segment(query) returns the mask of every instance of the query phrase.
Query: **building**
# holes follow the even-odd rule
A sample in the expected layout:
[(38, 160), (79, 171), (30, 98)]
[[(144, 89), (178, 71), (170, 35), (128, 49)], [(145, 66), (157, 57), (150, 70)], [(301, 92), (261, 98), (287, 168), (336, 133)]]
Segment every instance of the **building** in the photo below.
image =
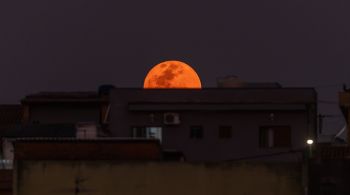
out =
[(118, 137), (132, 137), (153, 138), (160, 139), (164, 151), (181, 152), (188, 161), (202, 161), (206, 162), (225, 161), (244, 159), (254, 159), (288, 161), (302, 161), (302, 151), (305, 147), (306, 139), (316, 139), (316, 118), (317, 112), (316, 108), (317, 96), (314, 88), (292, 88), (268, 87), (266, 88), (224, 88), (186, 89), (152, 89), (116, 88), (111, 90), (110, 99), (109, 129), (112, 135)]
[(40, 92), (40, 93), (29, 95), (22, 99), (23, 113), (23, 119), (22, 117), (23, 124), (75, 124), (81, 122), (86, 123), (94, 123), (97, 125), (103, 122), (108, 105), (108, 99), (104, 96), (96, 92)]
[(230, 162), (205, 164), (201, 163), (175, 162), (171, 163), (161, 161), (161, 146), (158, 140), (142, 139), (112, 139), (85, 140), (67, 139), (16, 139), (15, 146), (14, 192), (16, 195), (79, 194), (115, 194), (132, 195), (136, 194), (153, 195), (169, 194), (167, 195), (188, 194), (196, 195), (203, 194), (238, 194), (261, 195), (281, 194), (286, 195), (303, 195), (303, 177), (301, 173), (302, 167), (297, 163), (274, 163), (276, 164)]

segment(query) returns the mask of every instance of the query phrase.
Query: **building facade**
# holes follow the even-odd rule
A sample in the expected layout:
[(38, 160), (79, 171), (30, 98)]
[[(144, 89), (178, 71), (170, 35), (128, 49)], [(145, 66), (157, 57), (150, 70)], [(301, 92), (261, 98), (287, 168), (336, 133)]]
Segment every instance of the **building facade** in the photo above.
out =
[(23, 111), (23, 116), (22, 118), (23, 124), (75, 124), (80, 122), (87, 123), (85, 122), (98, 124), (103, 121), (104, 115), (107, 109), (108, 104), (108, 100), (101, 96), (96, 92), (40, 92), (40, 93), (29, 95), (25, 97), (22, 101)]
[(305, 140), (315, 138), (316, 130), (316, 91), (310, 88), (221, 88), (188, 90), (188, 89), (126, 89), (116, 88), (111, 91), (110, 98), (111, 105), (109, 117), (109, 128), (113, 136), (120, 137), (134, 137), (155, 138), (161, 140), (162, 148), (167, 151), (181, 152), (188, 161), (225, 161), (256, 158), (270, 160), (300, 161), (302, 157), (302, 151), (305, 147)]

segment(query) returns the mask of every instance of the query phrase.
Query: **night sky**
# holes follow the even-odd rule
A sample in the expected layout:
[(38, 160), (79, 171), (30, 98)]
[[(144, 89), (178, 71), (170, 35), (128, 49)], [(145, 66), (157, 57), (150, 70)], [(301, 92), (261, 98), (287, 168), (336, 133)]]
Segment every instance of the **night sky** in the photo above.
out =
[[(261, 82), (280, 82), (283, 86), (316, 87), (319, 94), (320, 111), (324, 114), (339, 114), (337, 103), (337, 92), (341, 90), (343, 82), (350, 86), (350, 38), (350, 0), (344, 0), (219, 0), (204, 1), (184, 0), (169, 1), (163, 0), (134, 1), (130, 0), (69, 0), (65, 1), (29, 0), (8, 1), (2, 0), (0, 4), (0, 60), (1, 68), (0, 75), (1, 103), (16, 103), (27, 94), (42, 91), (96, 90), (100, 84), (113, 84), (119, 87), (142, 87), (145, 75), (152, 66), (164, 60), (181, 60), (191, 65), (198, 73), (202, 81), (203, 87), (215, 87), (217, 77), (228, 75), (235, 75), (246, 81)], [(334, 117), (327, 122), (328, 131), (335, 131), (343, 125), (342, 117)]]

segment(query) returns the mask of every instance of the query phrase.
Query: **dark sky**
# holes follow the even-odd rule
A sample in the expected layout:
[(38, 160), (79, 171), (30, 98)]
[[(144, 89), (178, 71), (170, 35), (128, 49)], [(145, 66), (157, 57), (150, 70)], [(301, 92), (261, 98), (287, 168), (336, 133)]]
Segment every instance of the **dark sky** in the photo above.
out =
[[(318, 91), (320, 99), (334, 102), (320, 104), (320, 111), (326, 114), (340, 114), (337, 108), (337, 93), (341, 88), (341, 83), (346, 83), (350, 86), (350, 58), (350, 0), (344, 0), (213, 0), (209, 1), (179, 0), (174, 1), (160, 0), (135, 1), (129, 0), (64, 0), (58, 1), (36, 0), (19, 0), (15, 1), (0, 1), (0, 64), (2, 68), (0, 74), (1, 103), (15, 103), (26, 94), (41, 91), (97, 90), (98, 85), (108, 83), (123, 87), (141, 87), (147, 71), (158, 62), (171, 59), (181, 60), (191, 65), (198, 72), (204, 87), (214, 87), (217, 77), (232, 74), (248, 81), (280, 82), (283, 86), (314, 86)], [(341, 126), (343, 122), (341, 117), (335, 117), (331, 123), (331, 128)]]

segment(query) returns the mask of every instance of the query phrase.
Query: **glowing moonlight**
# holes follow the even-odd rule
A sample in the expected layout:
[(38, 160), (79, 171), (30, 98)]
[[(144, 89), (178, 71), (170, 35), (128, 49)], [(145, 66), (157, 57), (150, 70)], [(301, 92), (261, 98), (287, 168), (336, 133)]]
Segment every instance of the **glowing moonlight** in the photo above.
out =
[(151, 88), (176, 88), (180, 89), (182, 88), (201, 89), (201, 82), (197, 74), (190, 66), (185, 63), (178, 61), (165, 61), (153, 67), (148, 73), (144, 81), (144, 89)]

